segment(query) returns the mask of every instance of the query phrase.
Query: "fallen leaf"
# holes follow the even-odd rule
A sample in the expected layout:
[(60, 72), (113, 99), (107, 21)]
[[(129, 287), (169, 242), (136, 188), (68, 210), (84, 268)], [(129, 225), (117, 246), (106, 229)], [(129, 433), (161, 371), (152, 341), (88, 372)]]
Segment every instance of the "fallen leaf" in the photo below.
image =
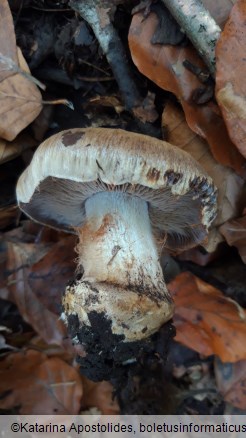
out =
[(245, 389), (246, 385), (246, 362), (245, 360), (234, 363), (223, 363), (216, 357), (214, 368), (216, 381), (218, 390), (223, 396), (224, 400), (241, 409), (246, 411), (246, 393)]
[[(20, 50), (16, 45), (13, 21), (9, 5), (7, 0), (2, 0), (0, 7), (0, 100), (1, 104), (0, 109), (0, 137), (6, 140), (11, 141), (27, 126), (35, 119), (42, 109), (42, 97), (36, 85), (28, 78), (23, 75), (20, 71), (30, 73), (29, 69)], [(6, 37), (6, 31), (8, 36)]]
[(60, 316), (61, 310), (61, 304), (62, 296), (69, 281), (73, 278), (76, 267), (75, 258), (76, 258), (76, 254), (74, 250), (77, 242), (77, 236), (70, 235), (54, 244), (47, 254), (39, 261), (32, 265), (30, 274), (28, 278), (28, 282), (34, 294), (45, 307), (46, 309)]
[(177, 331), (176, 340), (181, 343), (206, 356), (214, 354), (220, 357), (223, 362), (236, 362), (240, 360), (246, 359), (245, 337), (246, 335), (246, 312), (233, 300), (224, 296), (219, 290), (201, 280), (190, 272), (185, 272), (178, 275), (172, 282), (168, 284), (168, 288), (172, 295), (176, 306), (174, 318), (174, 323)]
[(245, 0), (238, 0), (232, 9), (230, 16), (220, 37), (216, 47), (216, 97), (222, 111), (231, 138), (234, 143), (242, 155), (246, 157), (246, 84), (245, 80), (246, 74), (245, 49), (246, 43), (246, 30), (245, 26), (246, 16), (246, 4)]
[(246, 263), (246, 210), (244, 210), (245, 214), (245, 215), (239, 218), (235, 219), (233, 219), (225, 223), (220, 227), (220, 231), (225, 238), (227, 242), (230, 246), (235, 246), (238, 250), (241, 257), (244, 263)]
[[(45, 308), (32, 291), (28, 279), (31, 270), (27, 266), (36, 255), (37, 247), (35, 244), (21, 244), (8, 243), (8, 258), (7, 268), (9, 272), (13, 272), (8, 277), (6, 285), (10, 293), (8, 298), (16, 304), (24, 320), (29, 323), (42, 338), (48, 343), (53, 343), (61, 345), (66, 334), (66, 330), (62, 322), (58, 318), (57, 316)], [(46, 247), (43, 251), (47, 251)]]
[[(20, 313), (25, 321), (29, 323), (42, 338), (49, 344), (54, 344), (61, 345), (69, 351), (74, 351), (71, 340), (68, 337), (66, 328), (64, 324), (59, 318), (60, 311), (58, 300), (54, 300), (54, 296), (45, 299), (45, 294), (49, 294), (50, 287), (53, 294), (60, 287), (60, 296), (65, 289), (66, 281), (71, 269), (71, 264), (67, 272), (66, 267), (63, 263), (64, 258), (64, 254), (60, 251), (61, 261), (60, 269), (64, 271), (60, 278), (57, 270), (57, 278), (51, 276), (52, 269), (54, 274), (59, 267), (49, 257), (51, 272), (45, 271), (49, 278), (45, 284), (45, 279), (41, 274), (39, 279), (34, 267), (34, 276), (32, 273), (32, 266), (42, 260), (49, 251), (53, 254), (53, 250), (54, 242), (37, 242), (27, 243), (20, 241), (22, 234), (25, 234), (24, 230), (16, 229), (6, 235), (2, 245), (5, 245), (5, 260), (2, 261), (2, 270), (5, 275), (1, 280), (0, 296), (5, 299), (8, 299), (16, 304)], [(47, 302), (51, 303), (53, 299), (53, 303), (52, 310), (57, 311), (55, 313), (46, 307)], [(58, 243), (59, 250), (64, 249), (64, 243), (62, 241)], [(43, 288), (35, 295), (35, 286)], [(40, 300), (43, 292), (44, 303)], [(25, 239), (30, 239), (30, 235), (27, 234)], [(41, 267), (46, 266), (41, 261)], [(67, 236), (68, 240), (74, 236)], [(53, 289), (51, 286), (53, 282)]]
[[(6, 140), (11, 141), (27, 126), (36, 118), (41, 111), (42, 107), (42, 97), (36, 85), (31, 81), (19, 73), (16, 73), (0, 82), (0, 137)], [(29, 71), (27, 64), (26, 65), (26, 71)]]
[(20, 134), (16, 139), (11, 142), (9, 142), (0, 138), (0, 164), (2, 164), (8, 161), (13, 159), (22, 154), (22, 152), (28, 149), (37, 145), (37, 143), (30, 135), (24, 134)]
[[(196, 264), (201, 266), (205, 266), (214, 261), (219, 259), (219, 257), (224, 256), (225, 251), (224, 244), (221, 245), (221, 241), (223, 237), (217, 230), (215, 227), (214, 229), (209, 232), (208, 237), (208, 242), (202, 246), (198, 246), (194, 248), (187, 250), (183, 251), (182, 253), (178, 255), (178, 260), (187, 261), (191, 261)], [(207, 249), (210, 251), (208, 253)]]
[(137, 67), (143, 74), (156, 83), (159, 87), (169, 91), (176, 95), (183, 107), (188, 125), (199, 135), (207, 140), (215, 159), (223, 165), (231, 167), (242, 176), (246, 176), (245, 160), (233, 144), (228, 135), (224, 122), (217, 104), (211, 100), (203, 104), (197, 104), (193, 96), (207, 92), (207, 86), (201, 83), (197, 77), (186, 68), (184, 67), (183, 62), (188, 60), (193, 65), (203, 70), (205, 66), (199, 56), (191, 45), (184, 47), (157, 44), (156, 46), (150, 43), (158, 23), (158, 19), (155, 14), (151, 13), (146, 19), (142, 13), (134, 14), (129, 32), (129, 45), (133, 61)]
[(145, 98), (143, 100), (140, 105), (136, 105), (133, 109), (133, 113), (135, 117), (142, 121), (144, 123), (148, 122), (153, 123), (158, 119), (158, 114), (156, 110), (154, 102), (155, 98), (155, 94), (149, 91)]
[(58, 415), (65, 414), (76, 414), (79, 412), (81, 399), (83, 392), (82, 383), (77, 370), (59, 358), (54, 357), (49, 358), (43, 353), (33, 350), (26, 350), (28, 351), (8, 354), (0, 363), (0, 405), (1, 409), (17, 408), (20, 414), (36, 414), (40, 415), (49, 414), (54, 414)]
[(7, 0), (1, 0), (0, 5), (0, 81), (1, 81), (14, 73), (11, 70), (6, 68), (6, 64), (2, 58), (7, 58), (11, 59), (14, 63), (18, 64), (18, 60), (16, 42), (14, 26), (12, 16), (10, 11), (9, 4)]
[(219, 226), (228, 220), (238, 215), (240, 211), (240, 201), (244, 184), (244, 180), (240, 177), (232, 170), (218, 163), (213, 157), (205, 140), (194, 133), (188, 126), (183, 113), (179, 108), (172, 103), (168, 102), (163, 113), (162, 120), (168, 141), (189, 153), (196, 159), (213, 179), (215, 185), (218, 189), (218, 205), (217, 216), (212, 226), (212, 230), (216, 230), (208, 236), (208, 240), (203, 245), (208, 252), (213, 252), (217, 246), (223, 239), (218, 230)]
[(119, 414), (119, 407), (115, 399), (113, 399), (113, 389), (112, 385), (108, 382), (104, 381), (100, 382), (93, 382), (83, 376), (82, 379), (83, 383), (83, 387), (82, 410), (95, 407), (98, 408), (103, 415), (115, 415)]
[(17, 206), (15, 205), (9, 205), (11, 206), (1, 207), (0, 208), (0, 230), (5, 228), (14, 223), (18, 216), (19, 212), (19, 210)]

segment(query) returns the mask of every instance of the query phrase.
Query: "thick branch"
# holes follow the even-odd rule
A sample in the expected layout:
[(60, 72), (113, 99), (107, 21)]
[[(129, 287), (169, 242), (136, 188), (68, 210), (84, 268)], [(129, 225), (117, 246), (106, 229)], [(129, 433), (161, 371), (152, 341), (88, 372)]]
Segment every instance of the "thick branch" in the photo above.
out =
[(162, 0), (162, 1), (185, 32), (207, 65), (212, 75), (214, 75), (215, 71), (215, 47), (221, 31), (219, 27), (209, 13), (204, 7), (201, 0)]
[(131, 76), (124, 48), (122, 43), (115, 29), (110, 20), (109, 14), (111, 14), (113, 10), (113, 2), (108, 2), (97, 0), (90, 0), (86, 1), (82, 0), (70, 0), (70, 6), (79, 13), (84, 20), (86, 20), (91, 27), (110, 65), (121, 92), (127, 109), (132, 111), (134, 107), (139, 106), (142, 99), (134, 82)]
[(90, 25), (105, 55), (112, 70), (119, 87), (126, 109), (130, 111), (143, 122), (152, 122), (157, 119), (158, 115), (154, 109), (151, 111), (144, 108), (144, 102), (132, 77), (123, 45), (111, 21), (111, 16), (114, 10), (114, 6), (112, 1), (98, 0), (90, 0), (86, 1), (82, 0), (71, 0), (69, 4), (71, 8), (78, 12), (83, 19)]

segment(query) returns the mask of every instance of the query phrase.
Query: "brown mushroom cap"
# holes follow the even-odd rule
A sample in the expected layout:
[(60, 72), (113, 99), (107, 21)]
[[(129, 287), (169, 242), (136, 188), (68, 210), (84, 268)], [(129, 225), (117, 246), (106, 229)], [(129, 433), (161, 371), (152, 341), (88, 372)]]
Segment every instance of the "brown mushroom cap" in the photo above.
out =
[(205, 239), (208, 228), (216, 214), (216, 191), (212, 180), (201, 167), (189, 154), (166, 142), (147, 136), (126, 131), (103, 128), (77, 128), (61, 132), (49, 138), (41, 144), (35, 153), (31, 163), (18, 180), (17, 197), (20, 208), (31, 218), (46, 225), (72, 232), (75, 228), (83, 225), (85, 218), (84, 206), (86, 199), (96, 193), (115, 190), (125, 192), (141, 198), (148, 202), (150, 219), (156, 238), (165, 239), (166, 246), (178, 249), (192, 247)]

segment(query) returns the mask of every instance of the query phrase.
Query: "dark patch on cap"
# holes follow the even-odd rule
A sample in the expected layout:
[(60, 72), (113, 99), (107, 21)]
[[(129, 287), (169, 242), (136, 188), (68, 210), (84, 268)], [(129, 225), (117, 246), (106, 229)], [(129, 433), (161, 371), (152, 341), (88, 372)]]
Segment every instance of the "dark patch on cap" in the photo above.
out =
[(85, 134), (85, 132), (81, 131), (74, 132), (70, 131), (66, 131), (62, 136), (62, 142), (64, 145), (66, 147), (75, 145)]
[(160, 176), (160, 171), (158, 169), (154, 168), (150, 169), (149, 170), (146, 176), (147, 176), (148, 179), (153, 182), (158, 180)]
[(166, 171), (164, 176), (167, 180), (169, 184), (174, 184), (178, 183), (178, 182), (181, 178), (183, 175), (181, 173), (175, 172), (171, 170), (167, 171)]

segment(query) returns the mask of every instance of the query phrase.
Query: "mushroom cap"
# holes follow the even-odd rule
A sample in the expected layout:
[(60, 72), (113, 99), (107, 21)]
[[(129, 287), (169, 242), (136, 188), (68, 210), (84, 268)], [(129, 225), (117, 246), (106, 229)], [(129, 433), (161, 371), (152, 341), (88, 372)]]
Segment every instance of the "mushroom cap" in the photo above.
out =
[(140, 197), (148, 202), (150, 218), (155, 236), (164, 241), (166, 246), (177, 250), (191, 247), (205, 240), (208, 228), (216, 215), (216, 191), (212, 180), (200, 165), (186, 152), (166, 142), (140, 134), (119, 130), (104, 128), (77, 128), (60, 132), (44, 141), (37, 149), (30, 164), (20, 177), (17, 186), (17, 198), (19, 206), (29, 217), (40, 223), (59, 229), (71, 232), (82, 226), (86, 218), (84, 205), (87, 198), (98, 192), (111, 191), (121, 191)]

